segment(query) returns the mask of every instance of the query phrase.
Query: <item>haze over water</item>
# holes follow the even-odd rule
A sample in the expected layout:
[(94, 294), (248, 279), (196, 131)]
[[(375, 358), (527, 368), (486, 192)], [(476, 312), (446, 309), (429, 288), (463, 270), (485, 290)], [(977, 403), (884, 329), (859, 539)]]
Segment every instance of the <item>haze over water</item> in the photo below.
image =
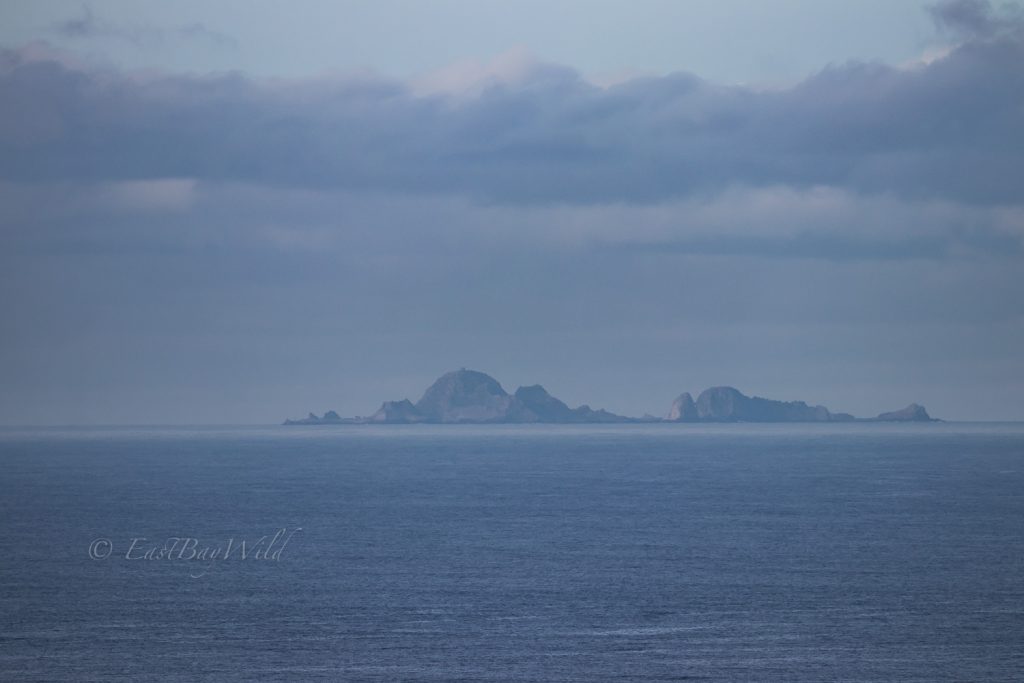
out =
[(8, 0), (0, 5), (0, 234), (0, 424), (267, 424), (313, 411), (364, 416), (388, 399), (412, 398), (442, 372), (462, 366), (483, 369), (514, 387), (540, 383), (563, 400), (625, 415), (664, 414), (679, 393), (718, 385), (866, 417), (918, 402), (939, 418), (979, 420), (1024, 420), (1024, 4), (999, 0), (759, 0), (617, 1), (306, 0), (298, 13), (288, 6), (235, 0), (145, 3), (122, 0)]
[[(1021, 680), (1024, 670), (1019, 647), (1023, 626), (1024, 424), (942, 424), (915, 425), (627, 425), (603, 427), (523, 426), (5, 430), (0, 433), (0, 545), (4, 550), (0, 586), (0, 678), (7, 680), (629, 681), (634, 680)], [(200, 565), (182, 560), (127, 560), (123, 553), (133, 537), (160, 544), (169, 536), (196, 537), (203, 545), (273, 534), (282, 527), (295, 533), (276, 560), (232, 559)], [(98, 560), (88, 556), (95, 539), (109, 539), (113, 552)]]
[[(0, 681), (279, 681), (585, 683), (648, 681), (1024, 681), (1024, 422), (1024, 398), (1024, 0), (557, 0), (304, 0), (300, 6), (245, 0), (3, 0), (0, 16)], [(57, 428), (52, 425), (189, 425), (216, 423), (249, 427)]]

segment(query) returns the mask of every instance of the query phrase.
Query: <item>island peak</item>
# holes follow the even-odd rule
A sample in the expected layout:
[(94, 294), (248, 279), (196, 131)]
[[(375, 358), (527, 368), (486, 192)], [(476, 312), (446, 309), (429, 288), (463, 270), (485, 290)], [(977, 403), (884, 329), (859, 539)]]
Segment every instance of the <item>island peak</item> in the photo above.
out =
[(935, 421), (920, 404), (914, 403), (900, 410), (880, 413), (877, 417), (859, 419), (848, 413), (833, 413), (821, 405), (810, 405), (802, 400), (785, 401), (745, 395), (733, 386), (716, 386), (703, 390), (695, 400), (689, 392), (682, 392), (673, 402), (665, 419), (646, 415), (642, 418), (626, 417), (584, 404), (574, 409), (551, 394), (540, 384), (524, 385), (510, 395), (495, 378), (483, 372), (461, 368), (442, 375), (430, 385), (416, 404), (409, 400), (385, 401), (377, 411), (367, 418), (341, 418), (335, 411), (327, 411), (321, 418), (311, 412), (306, 418), (285, 421), (289, 425), (352, 423), (405, 424), (427, 423), (432, 424), (511, 424), (531, 423), (576, 424), (644, 422), (697, 423), (766, 422), (924, 422)]

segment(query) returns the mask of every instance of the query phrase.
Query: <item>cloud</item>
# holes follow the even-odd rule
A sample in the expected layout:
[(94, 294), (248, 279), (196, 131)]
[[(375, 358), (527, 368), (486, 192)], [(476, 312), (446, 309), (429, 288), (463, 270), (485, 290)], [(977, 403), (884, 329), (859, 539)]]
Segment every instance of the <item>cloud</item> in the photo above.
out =
[[(917, 399), (945, 417), (965, 417), (963, 400), (984, 377), (1008, 387), (1021, 379), (1021, 348), (1020, 252), (973, 244), (972, 230), (991, 237), (1021, 221), (1011, 210), (875, 197), (832, 189), (752, 188), (658, 204), (484, 204), (462, 196), (302, 189), (183, 180), (127, 183), (0, 184), (0, 312), (10, 332), (0, 340), (0, 365), (8, 380), (0, 395), (6, 421), (88, 420), (275, 420), (313, 408), (361, 415), (392, 394), (418, 389), (440, 371), (463, 364), (482, 367), (514, 383), (542, 380), (564, 388), (564, 395), (633, 413), (658, 410), (687, 385), (732, 382), (867, 413)], [(416, 377), (387, 392), (376, 383), (394, 374)], [(864, 398), (850, 402), (850, 382), (864, 384)], [(950, 373), (969, 375), (976, 375), (948, 386)], [(985, 405), (999, 407), (990, 393), (981, 393)]]
[(989, 39), (995, 36), (1016, 36), (1019, 40), (1024, 27), (1024, 16), (1019, 5), (1011, 4), (1004, 4), (997, 13), (989, 0), (945, 0), (930, 7), (929, 11), (938, 27), (963, 37)]
[(456, 97), (478, 97), (488, 90), (503, 87), (519, 88), (530, 83), (535, 83), (543, 77), (550, 79), (564, 78), (571, 82), (579, 77), (570, 69), (556, 67), (542, 63), (522, 47), (504, 53), (486, 62), (473, 59), (459, 61), (416, 78), (410, 83), (412, 94), (419, 96), (444, 95)]
[(236, 46), (236, 40), (221, 32), (213, 30), (198, 22), (194, 22), (166, 28), (147, 25), (122, 25), (100, 18), (89, 5), (83, 5), (80, 15), (56, 22), (50, 28), (56, 35), (69, 39), (112, 39), (127, 42), (137, 47), (142, 48), (155, 43), (163, 43), (175, 40), (193, 41), (198, 40), (222, 48)]
[(313, 258), (400, 261), (406, 269), (416, 260), (450, 263), (451, 254), (540, 253), (571, 255), (601, 254), (672, 259), (683, 256), (756, 258), (763, 260), (843, 262), (972, 262), (982, 265), (1019, 263), (1024, 255), (1024, 209), (969, 206), (943, 201), (867, 196), (829, 188), (736, 188), (713, 197), (697, 197), (655, 204), (496, 204), (452, 196), (310, 190), (166, 179), (162, 180), (49, 185), (0, 184), (0, 222), (8, 226), (3, 244), (13, 254), (70, 250), (114, 254), (243, 250), (272, 260), (276, 253), (306, 251)]
[(52, 29), (60, 35), (69, 38), (75, 38), (92, 37), (98, 34), (106, 34), (107, 29), (98, 22), (91, 8), (87, 6), (83, 6), (81, 16), (71, 18), (54, 23)]
[(10, 180), (129, 180), (168, 177), (306, 187), (465, 195), (480, 201), (515, 203), (657, 202), (724, 191), (733, 186), (830, 186), (864, 194), (890, 193), (909, 198), (948, 198), (976, 204), (1016, 204), (1024, 194), (1024, 177), (1019, 173), (1024, 135), (1018, 116), (1024, 101), (1024, 41), (1017, 32), (975, 32), (946, 56), (910, 69), (858, 63), (830, 67), (787, 90), (767, 91), (716, 85), (686, 74), (636, 79), (608, 88), (594, 86), (570, 69), (521, 58), (447, 75), (429, 87), (378, 78), (261, 82), (238, 75), (142, 77), (123, 72), (77, 69), (7, 50), (0, 58), (0, 177)]
[[(40, 45), (0, 52), (0, 314), (11, 333), (0, 336), (1, 406), (5, 421), (271, 421), (312, 409), (357, 414), (461, 364), (485, 368), (512, 383), (551, 382), (570, 401), (591, 401), (628, 414), (660, 410), (681, 388), (732, 381), (766, 394), (800, 396), (862, 414), (920, 399), (940, 417), (1020, 417), (1024, 307), (1020, 286), (1024, 223), (1024, 133), (1019, 122), (1024, 100), (1024, 43), (1005, 12), (967, 13), (951, 5), (937, 11), (958, 31), (956, 44), (925, 62), (899, 67), (857, 63), (834, 65), (785, 90), (722, 86), (689, 74), (633, 78), (598, 87), (571, 69), (515, 53), (486, 64), (468, 63), (409, 83), (365, 74), (307, 80), (259, 81), (240, 74), (174, 75), (91, 67)], [(87, 15), (80, 32), (103, 33), (104, 23)]]
[(109, 205), (114, 210), (145, 211), (181, 211), (190, 207), (194, 203), (195, 189), (195, 181), (188, 179), (166, 179), (111, 182), (96, 190), (96, 198)]

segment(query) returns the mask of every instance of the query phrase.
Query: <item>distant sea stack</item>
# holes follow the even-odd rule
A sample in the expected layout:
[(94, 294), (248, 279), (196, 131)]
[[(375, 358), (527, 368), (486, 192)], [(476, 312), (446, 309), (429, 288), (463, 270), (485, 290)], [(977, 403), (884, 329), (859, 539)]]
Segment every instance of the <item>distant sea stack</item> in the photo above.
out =
[(913, 403), (901, 410), (883, 413), (874, 418), (875, 421), (900, 422), (905, 422), (910, 421), (917, 422), (938, 421), (933, 418), (931, 418), (924, 407), (915, 403)]
[(688, 393), (683, 394), (673, 405), (668, 417), (668, 421), (723, 422), (825, 422), (835, 420), (831, 412), (823, 406), (812, 407), (801, 401), (786, 402), (755, 397), (748, 397), (732, 387), (722, 386), (707, 389), (700, 394), (695, 402), (691, 400)]
[(286, 420), (284, 424), (289, 425), (316, 424), (337, 424), (347, 421), (342, 418), (334, 410), (328, 410), (321, 418), (311, 412), (306, 418), (291, 420)]
[(690, 393), (687, 392), (680, 395), (673, 403), (666, 420), (670, 422), (696, 422), (700, 420), (698, 409)]
[(847, 413), (833, 413), (823, 406), (811, 406), (802, 401), (784, 401), (747, 396), (730, 386), (712, 387), (700, 393), (695, 401), (687, 391), (674, 399), (666, 418), (633, 418), (591, 408), (587, 405), (571, 408), (538, 384), (518, 388), (514, 394), (507, 393), (496, 379), (484, 373), (463, 368), (443, 375), (428, 388), (418, 402), (414, 403), (407, 399), (385, 402), (369, 417), (341, 418), (335, 411), (327, 411), (321, 418), (311, 412), (306, 418), (285, 421), (287, 425), (353, 424), (519, 424), (523, 423), (586, 424), (655, 422), (687, 423), (790, 422), (934, 422), (923, 406), (915, 403), (897, 411), (883, 413), (874, 418), (858, 419)]

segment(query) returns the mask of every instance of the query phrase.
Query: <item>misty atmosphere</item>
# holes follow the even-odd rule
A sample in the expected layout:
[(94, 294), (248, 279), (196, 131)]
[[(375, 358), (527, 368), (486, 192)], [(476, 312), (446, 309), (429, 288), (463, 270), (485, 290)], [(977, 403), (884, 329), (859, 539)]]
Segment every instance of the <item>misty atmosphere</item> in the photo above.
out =
[(650, 683), (655, 681), (952, 682), (1024, 681), (1024, 88), (1024, 2), (951, 0), (0, 0), (0, 681)]
[[(622, 5), (567, 2), (552, 9), (548, 28), (529, 12), (486, 2), (469, 11), (441, 1), (429, 10), (399, 4), (440, 38), (436, 46), (411, 39), (416, 28), (361, 4), (308, 3), (309, 22), (272, 7), (237, 21), (241, 5), (182, 3), (177, 12), (155, 3), (6, 2), (0, 41), (0, 361), (0, 422), (7, 424), (273, 423), (324, 406), (352, 416), (393, 397), (412, 395), (453, 367), (483, 367), (513, 386), (541, 383), (572, 406), (588, 402), (625, 415), (659, 414), (682, 387), (735, 386), (748, 394), (805, 401), (858, 415), (919, 401), (949, 420), (1011, 420), (1024, 418), (1024, 174), (1024, 68), (1024, 16), (1019, 5), (957, 0), (935, 3), (779, 3), (774, 9), (736, 3), (639, 3), (632, 14)], [(283, 48), (267, 29), (276, 21), (309, 29), (272, 60), (257, 48)], [(620, 41), (617, 49), (593, 38), (596, 25)], [(331, 47), (331, 29), (351, 38)], [(574, 46), (575, 64), (556, 45)], [(515, 29), (502, 39), (500, 21)]]

